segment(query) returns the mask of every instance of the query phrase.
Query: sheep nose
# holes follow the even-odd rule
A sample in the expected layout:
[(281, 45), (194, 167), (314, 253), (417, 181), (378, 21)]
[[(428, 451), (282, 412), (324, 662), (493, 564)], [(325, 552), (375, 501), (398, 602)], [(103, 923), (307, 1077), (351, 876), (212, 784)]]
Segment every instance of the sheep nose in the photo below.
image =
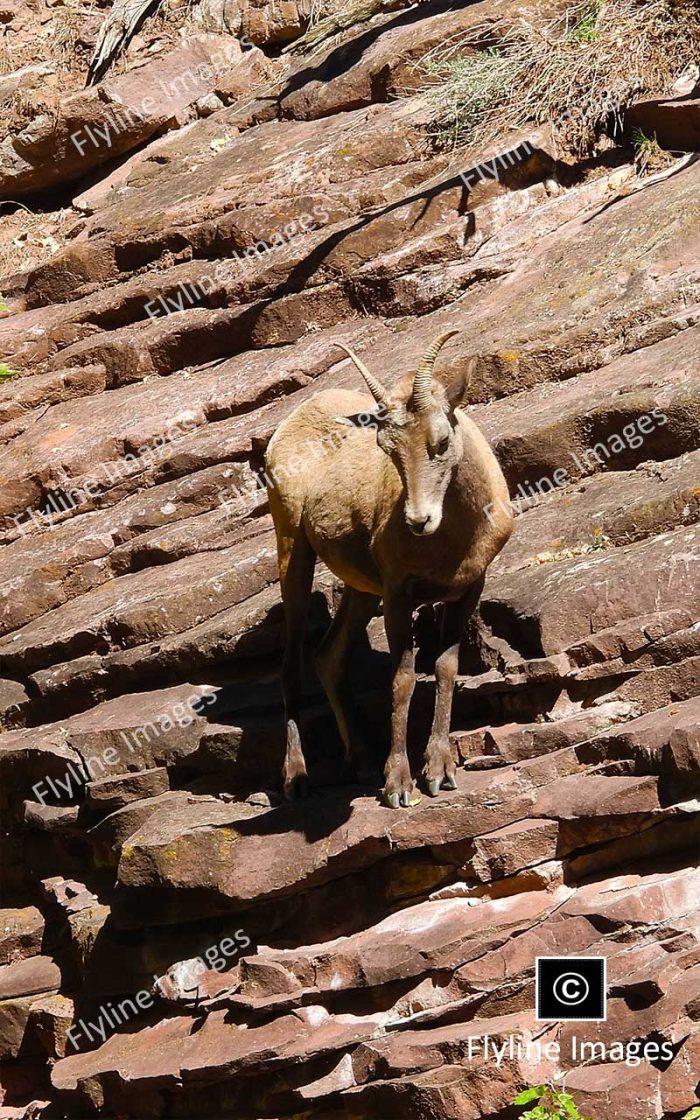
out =
[(407, 516), (406, 519), (409, 529), (416, 535), (422, 535), (430, 519), (430, 515)]

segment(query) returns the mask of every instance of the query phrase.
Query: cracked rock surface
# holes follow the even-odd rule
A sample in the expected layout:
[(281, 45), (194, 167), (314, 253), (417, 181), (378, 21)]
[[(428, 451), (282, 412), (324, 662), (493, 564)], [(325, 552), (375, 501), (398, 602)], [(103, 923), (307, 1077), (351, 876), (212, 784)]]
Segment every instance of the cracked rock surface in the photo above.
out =
[[(590, 1120), (678, 1120), (698, 1101), (700, 1041), (700, 163), (686, 152), (661, 174), (642, 180), (622, 147), (573, 165), (543, 129), (517, 171), (465, 188), (461, 175), (479, 160), (430, 146), (415, 62), (428, 48), (480, 22), (492, 5), (400, 4), (308, 58), (278, 53), (308, 25), (309, 4), (203, 3), (198, 25), (150, 62), (143, 41), (126, 67), (88, 92), (54, 90), (54, 126), (16, 121), (0, 145), (0, 199), (71, 196), (70, 223), (54, 253), (1, 276), (0, 356), (19, 376), (0, 384), (0, 790), (3, 896), (0, 918), (0, 1120), (174, 1117), (253, 1120), (512, 1120), (514, 1095), (558, 1077)], [(514, 535), (489, 572), (477, 619), (464, 637), (451, 740), (459, 765), (456, 789), (397, 812), (378, 804), (374, 789), (339, 784), (341, 745), (314, 675), (306, 683), (310, 800), (282, 804), (281, 617), (273, 527), (260, 481), (265, 445), (280, 421), (306, 397), (328, 386), (358, 388), (358, 375), (335, 345), (348, 343), (392, 385), (440, 331), (460, 330), (440, 356), (439, 377), (466, 383), (464, 405), (500, 457), (517, 511)], [(607, 960), (608, 1019), (586, 1023), (535, 1020), (535, 957), (578, 954)], [(79, 158), (70, 131), (94, 128), (112, 103), (139, 105), (155, 73), (167, 80), (218, 55), (218, 70), (120, 131), (118, 145)], [(371, 724), (379, 762), (387, 746), (388, 663), (380, 618), (355, 662), (357, 702)], [(436, 612), (416, 616), (419, 677), (411, 719), (415, 769), (429, 728)], [(339, 599), (336, 579), (318, 567), (308, 629), (312, 647)], [(636, 106), (692, 138), (697, 135), (698, 99)], [(515, 1037), (541, 1046), (494, 1063), (487, 1048)], [(648, 1045), (646, 1056), (627, 1062), (614, 1058), (613, 1043)], [(14, 80), (37, 91), (36, 64)]]

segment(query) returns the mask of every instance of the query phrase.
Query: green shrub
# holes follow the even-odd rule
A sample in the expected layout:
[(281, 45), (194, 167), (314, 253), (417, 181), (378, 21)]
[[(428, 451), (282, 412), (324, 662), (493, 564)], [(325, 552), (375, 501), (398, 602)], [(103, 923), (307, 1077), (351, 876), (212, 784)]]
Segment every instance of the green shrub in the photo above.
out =
[(12, 369), (4, 362), (0, 362), (0, 384), (1, 384), (18, 376), (18, 372)]
[(600, 8), (600, 4), (595, 4), (591, 10), (582, 16), (578, 23), (573, 27), (570, 33), (570, 37), (576, 42), (583, 43), (591, 43), (596, 41), (598, 35), (597, 24)]
[(587, 1120), (581, 1114), (572, 1096), (562, 1089), (546, 1085), (541, 1085), (526, 1089), (516, 1096), (513, 1101), (513, 1105), (523, 1105), (538, 1101), (534, 1107), (521, 1114), (520, 1120)]

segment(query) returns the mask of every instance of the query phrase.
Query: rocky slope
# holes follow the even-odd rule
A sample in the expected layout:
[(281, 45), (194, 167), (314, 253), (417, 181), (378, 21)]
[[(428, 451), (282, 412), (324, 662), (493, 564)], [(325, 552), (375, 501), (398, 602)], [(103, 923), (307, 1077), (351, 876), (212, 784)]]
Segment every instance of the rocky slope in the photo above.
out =
[[(46, 120), (16, 121), (0, 148), (0, 198), (29, 201), (49, 230), (60, 219), (63, 239), (22, 269), (13, 256), (0, 282), (9, 310), (0, 321), (0, 358), (20, 375), (0, 385), (0, 787), (3, 875), (0, 947), (0, 1117), (460, 1118), (509, 1117), (518, 1090), (559, 1076), (591, 1120), (680, 1118), (697, 1100), (700, 1054), (700, 373), (700, 224), (699, 101), (693, 95), (634, 108), (679, 155), (663, 173), (640, 179), (625, 147), (574, 163), (541, 131), (493, 179), (482, 168), (500, 149), (471, 158), (431, 148), (415, 62), (430, 48), (484, 19), (486, 0), (464, 8), (432, 0), (361, 25), (311, 59), (273, 56), (309, 19), (304, 4), (202, 5), (201, 22), (149, 63), (145, 30), (131, 64), (86, 93), (65, 89)], [(266, 440), (297, 402), (327, 385), (357, 386), (357, 375), (334, 344), (348, 342), (391, 384), (445, 327), (461, 329), (440, 358), (440, 377), (457, 380), (478, 357), (464, 400), (499, 454), (518, 510), (514, 536), (491, 570), (457, 683), (453, 743), (462, 764), (457, 790), (398, 813), (378, 805), (373, 790), (338, 785), (339, 742), (313, 676), (308, 681), (312, 798), (304, 805), (281, 805), (280, 612), (273, 533), (259, 479)], [(607, 958), (608, 1019), (600, 1024), (534, 1020), (534, 957), (576, 953)], [(379, 618), (357, 663), (358, 698), (383, 744), (388, 672)], [(559, 1055), (510, 1052), (499, 1065), (480, 1049), (484, 1038), (559, 1043)], [(326, 624), (338, 589), (319, 569), (309, 639)], [(416, 753), (423, 742), (434, 682), (423, 673), (412, 715)], [(435, 618), (417, 617), (421, 669), (428, 670)], [(646, 1043), (647, 1058), (618, 1061), (612, 1043)], [(603, 1045), (579, 1059), (571, 1036)], [(2, 219), (14, 237), (21, 214)]]

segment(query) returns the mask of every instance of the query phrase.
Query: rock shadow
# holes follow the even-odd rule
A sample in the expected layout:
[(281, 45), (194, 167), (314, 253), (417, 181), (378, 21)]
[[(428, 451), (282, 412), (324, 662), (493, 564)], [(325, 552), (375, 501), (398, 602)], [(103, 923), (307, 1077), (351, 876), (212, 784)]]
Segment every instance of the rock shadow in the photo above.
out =
[[(314, 651), (332, 620), (327, 601), (322, 592), (313, 593), (304, 662), (302, 736), (310, 784), (309, 797), (288, 804), (282, 801), (282, 771), (285, 733), (283, 700), (280, 679), (284, 622), (280, 603), (271, 608), (246, 638), (252, 649), (268, 642), (271, 626), (278, 636), (277, 648), (266, 659), (266, 670), (263, 676), (256, 668), (249, 679), (223, 681), (215, 703), (200, 712), (211, 726), (210, 734), (205, 730), (198, 749), (174, 768), (174, 784), (198, 792), (225, 793), (234, 801), (261, 797), (270, 799), (270, 810), (249, 821), (238, 821), (235, 828), (243, 834), (269, 835), (294, 831), (303, 833), (311, 843), (333, 832), (350, 817), (352, 800), (361, 797), (376, 799), (379, 787), (362, 785), (344, 775), (344, 750), (333, 714), (313, 667)], [(388, 653), (371, 647), (368, 637), (354, 648), (350, 662), (350, 684), (358, 700), (358, 716), (380, 775), (388, 748), (390, 673)]]
[[(429, 3), (414, 7), (400, 13), (386, 22), (369, 27), (349, 41), (335, 47), (316, 65), (303, 66), (292, 74), (280, 93), (274, 97), (281, 111), (283, 99), (309, 83), (316, 81), (328, 82), (344, 74), (361, 60), (365, 52), (386, 32), (410, 26), (433, 16), (471, 6), (477, 0), (433, 0)], [(270, 100), (273, 98), (261, 98), (261, 100)], [(319, 50), (323, 50), (323, 46), (319, 45)]]

